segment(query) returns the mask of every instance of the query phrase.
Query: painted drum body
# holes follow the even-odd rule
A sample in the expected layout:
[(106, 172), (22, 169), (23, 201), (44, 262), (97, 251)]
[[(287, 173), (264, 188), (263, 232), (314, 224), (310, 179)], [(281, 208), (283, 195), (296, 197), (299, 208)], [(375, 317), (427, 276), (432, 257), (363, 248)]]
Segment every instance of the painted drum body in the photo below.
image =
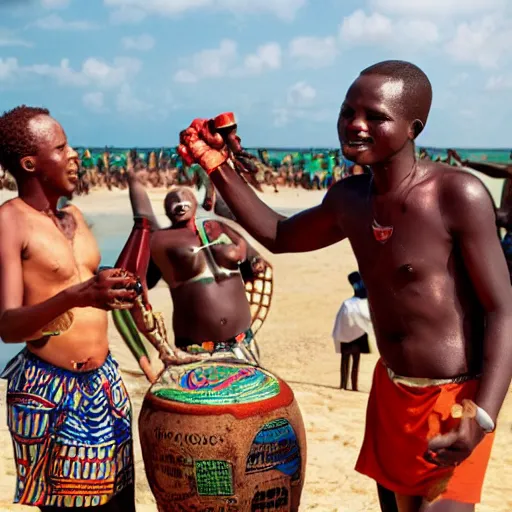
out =
[(160, 512), (194, 511), (199, 512), (255, 512), (273, 510), (280, 512), (298, 512), (304, 480), (306, 461), (306, 437), (301, 413), (290, 387), (281, 379), (263, 368), (236, 361), (209, 361), (167, 368), (146, 395), (139, 418), (140, 439), (147, 477)]

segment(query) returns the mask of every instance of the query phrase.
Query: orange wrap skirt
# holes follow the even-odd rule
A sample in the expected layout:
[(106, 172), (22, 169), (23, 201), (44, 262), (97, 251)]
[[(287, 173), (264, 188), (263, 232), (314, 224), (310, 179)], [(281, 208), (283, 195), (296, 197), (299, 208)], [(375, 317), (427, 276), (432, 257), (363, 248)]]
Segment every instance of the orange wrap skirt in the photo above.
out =
[(447, 433), (457, 427), (460, 420), (451, 417), (451, 407), (465, 399), (474, 399), (478, 388), (478, 378), (459, 383), (453, 382), (429, 385), (427, 379), (420, 385), (408, 385), (393, 378), (383, 362), (379, 360), (375, 370), (368, 405), (364, 440), (356, 466), (357, 471), (373, 479), (382, 486), (398, 494), (422, 497), (428, 501), (443, 499), (467, 503), (480, 503), (481, 492), (494, 438), (494, 433), (486, 435), (469, 457), (456, 467), (444, 468), (427, 462), (424, 458), (429, 439), (437, 435)]

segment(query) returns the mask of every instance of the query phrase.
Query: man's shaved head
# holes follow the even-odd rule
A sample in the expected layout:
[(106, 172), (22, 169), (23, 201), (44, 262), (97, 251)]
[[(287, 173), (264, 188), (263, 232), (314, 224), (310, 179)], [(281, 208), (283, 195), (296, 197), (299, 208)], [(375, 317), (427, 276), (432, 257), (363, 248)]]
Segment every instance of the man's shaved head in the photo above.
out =
[(413, 121), (417, 119), (425, 126), (429, 113), (432, 101), (432, 86), (427, 76), (420, 68), (413, 64), (405, 61), (395, 60), (390, 60), (377, 63), (363, 70), (359, 76), (377, 75), (388, 78), (390, 82), (402, 82), (402, 87), (403, 113), (409, 120)]

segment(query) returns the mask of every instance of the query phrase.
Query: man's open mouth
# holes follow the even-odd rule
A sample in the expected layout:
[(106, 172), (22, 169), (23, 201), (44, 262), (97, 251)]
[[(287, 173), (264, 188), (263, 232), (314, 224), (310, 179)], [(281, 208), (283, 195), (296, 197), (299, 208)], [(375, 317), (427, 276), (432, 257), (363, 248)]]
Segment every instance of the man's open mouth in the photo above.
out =
[(175, 216), (182, 216), (188, 212), (191, 208), (192, 204), (188, 201), (184, 201), (175, 205), (172, 209), (172, 214)]
[(373, 141), (372, 137), (356, 137), (358, 138), (354, 138), (348, 139), (346, 140), (346, 144), (350, 147), (358, 147), (367, 146), (373, 143)]

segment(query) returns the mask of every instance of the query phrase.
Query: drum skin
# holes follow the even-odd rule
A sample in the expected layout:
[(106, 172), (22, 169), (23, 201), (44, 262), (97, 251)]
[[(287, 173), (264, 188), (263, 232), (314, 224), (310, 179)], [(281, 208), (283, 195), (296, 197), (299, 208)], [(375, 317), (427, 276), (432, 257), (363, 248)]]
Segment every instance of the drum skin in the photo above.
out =
[(147, 478), (158, 505), (159, 512), (261, 512), (271, 510), (282, 512), (295, 512), (299, 510), (300, 498), (304, 482), (306, 462), (306, 439), (302, 415), (291, 388), (281, 379), (264, 368), (234, 361), (211, 361), (168, 367), (146, 394), (139, 418), (139, 432)]

